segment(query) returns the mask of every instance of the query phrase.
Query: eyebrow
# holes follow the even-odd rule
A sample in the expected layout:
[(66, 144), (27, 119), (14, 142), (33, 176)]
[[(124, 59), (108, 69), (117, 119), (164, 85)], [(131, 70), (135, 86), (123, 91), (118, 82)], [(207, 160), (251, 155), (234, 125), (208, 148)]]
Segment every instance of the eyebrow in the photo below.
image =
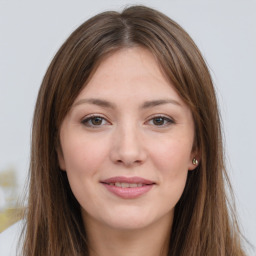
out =
[[(88, 99), (82, 99), (76, 102), (73, 106), (74, 107), (78, 105), (85, 104), (90, 104), (97, 105), (101, 107), (112, 108), (112, 109), (116, 108), (116, 105), (108, 101), (101, 99), (94, 98), (90, 98)], [(144, 102), (140, 107), (142, 109), (150, 108), (156, 106), (167, 104), (173, 104), (178, 106), (182, 106), (181, 105), (178, 101), (171, 99), (161, 99), (157, 100), (152, 100)]]
[(115, 105), (112, 103), (108, 101), (100, 99), (92, 98), (88, 98), (90, 99), (82, 99), (76, 102), (74, 105), (75, 106), (83, 104), (92, 104), (97, 105), (103, 107), (111, 108), (115, 108)]
[(144, 102), (141, 108), (143, 108), (143, 109), (152, 107), (160, 105), (169, 104), (170, 104), (170, 103), (178, 106), (182, 106), (181, 105), (178, 101), (171, 99), (159, 99), (161, 100), (156, 100), (148, 101)]

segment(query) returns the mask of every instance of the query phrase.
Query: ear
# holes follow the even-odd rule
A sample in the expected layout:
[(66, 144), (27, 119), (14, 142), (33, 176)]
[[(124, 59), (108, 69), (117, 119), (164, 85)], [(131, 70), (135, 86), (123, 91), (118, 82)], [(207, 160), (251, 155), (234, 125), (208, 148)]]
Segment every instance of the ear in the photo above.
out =
[(201, 158), (199, 153), (197, 152), (192, 152), (191, 155), (188, 165), (188, 170), (192, 171), (193, 170), (197, 168), (200, 162)]
[(56, 150), (57, 153), (59, 166), (62, 171), (66, 171), (66, 167), (65, 160), (63, 154), (63, 153), (60, 147), (59, 146)]

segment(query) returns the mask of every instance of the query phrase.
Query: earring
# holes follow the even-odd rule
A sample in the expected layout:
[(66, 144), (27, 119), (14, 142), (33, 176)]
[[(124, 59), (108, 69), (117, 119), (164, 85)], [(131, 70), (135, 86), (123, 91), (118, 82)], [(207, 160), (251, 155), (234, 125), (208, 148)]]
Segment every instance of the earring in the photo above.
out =
[(198, 160), (195, 158), (194, 157), (192, 161), (193, 165), (198, 165)]

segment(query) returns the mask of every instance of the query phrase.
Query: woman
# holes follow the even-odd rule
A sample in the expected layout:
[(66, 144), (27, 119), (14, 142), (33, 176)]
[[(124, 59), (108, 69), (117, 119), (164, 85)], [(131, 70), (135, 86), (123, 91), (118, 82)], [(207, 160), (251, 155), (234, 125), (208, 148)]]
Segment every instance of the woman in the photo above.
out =
[(38, 97), (34, 117), (32, 140), (29, 199), (24, 232), (23, 255), (181, 255), (244, 255), (240, 242), (240, 236), (234, 213), (230, 207), (225, 190), (225, 184), (229, 184), (224, 165), (220, 123), (216, 98), (209, 71), (198, 49), (187, 33), (172, 20), (155, 10), (140, 6), (126, 8), (122, 13), (112, 12), (101, 13), (82, 24), (66, 41), (55, 56), (44, 78)]

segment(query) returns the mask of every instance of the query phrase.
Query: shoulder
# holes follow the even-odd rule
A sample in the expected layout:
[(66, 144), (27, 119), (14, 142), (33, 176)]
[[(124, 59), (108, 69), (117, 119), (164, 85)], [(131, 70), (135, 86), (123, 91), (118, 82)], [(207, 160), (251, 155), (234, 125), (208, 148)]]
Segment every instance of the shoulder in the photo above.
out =
[(15, 256), (17, 252), (20, 235), (23, 227), (24, 222), (23, 221), (19, 221), (1, 233), (0, 234), (0, 255), (3, 256)]

